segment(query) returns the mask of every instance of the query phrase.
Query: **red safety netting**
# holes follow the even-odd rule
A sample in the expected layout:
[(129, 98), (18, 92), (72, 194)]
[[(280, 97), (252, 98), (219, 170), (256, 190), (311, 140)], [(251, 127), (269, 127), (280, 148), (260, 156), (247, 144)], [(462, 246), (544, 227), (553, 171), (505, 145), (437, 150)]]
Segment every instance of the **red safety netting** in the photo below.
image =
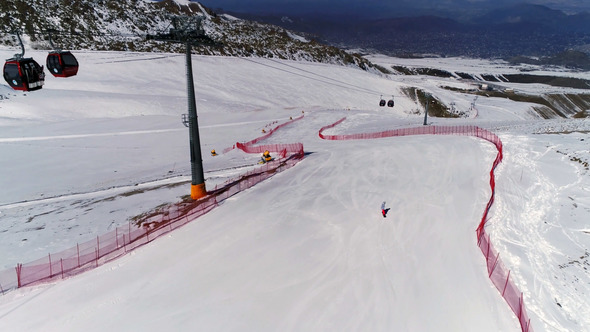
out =
[(83, 243), (78, 244), (74, 247), (57, 253), (50, 254), (46, 257), (24, 264), (18, 264), (16, 268), (17, 287), (29, 285), (57, 277), (62, 278), (80, 273), (103, 264), (136, 248), (150, 242), (161, 235), (179, 227), (211, 210), (217, 203), (216, 197), (211, 195), (200, 201), (175, 205), (164, 213), (150, 216), (138, 226), (131, 223)]
[(270, 152), (279, 153), (280, 158), (285, 158), (287, 154), (293, 154), (291, 153), (299, 154), (303, 154), (303, 145), (300, 143), (282, 144), (278, 144), (253, 146), (263, 140), (268, 138), (278, 130), (292, 123), (304, 118), (304, 114), (299, 117), (291, 120), (275, 127), (276, 128), (271, 129), (264, 135), (247, 142), (241, 143), (239, 142), (234, 145), (223, 150), (223, 153), (226, 153), (236, 148), (237, 148), (247, 153), (263, 153), (266, 149)]
[(146, 216), (142, 220), (119, 227), (108, 233), (99, 236), (89, 241), (78, 244), (74, 247), (57, 253), (51, 253), (44, 257), (32, 262), (17, 265), (15, 269), (0, 271), (0, 294), (4, 294), (7, 290), (80, 274), (86, 270), (94, 268), (125, 254), (207, 213), (228, 198), (292, 167), (304, 157), (303, 145), (299, 143), (292, 144), (252, 145), (268, 137), (278, 129), (304, 117), (301, 117), (274, 128), (271, 132), (261, 137), (246, 143), (237, 143), (246, 152), (256, 153), (260, 150), (267, 150), (280, 153), (280, 158), (272, 162), (267, 163), (226, 182), (207, 193), (206, 197), (197, 201), (180, 202)]
[(334, 127), (343, 122), (347, 118), (343, 118), (332, 124), (321, 128), (319, 132), (319, 137), (328, 140), (340, 140), (371, 139), (400, 136), (417, 135), (458, 135), (478, 137), (490, 142), (496, 146), (498, 152), (490, 171), (490, 178), (491, 196), (487, 204), (480, 222), (476, 230), (477, 242), (486, 260), (487, 269), (489, 278), (499, 291), (519, 320), (523, 332), (532, 332), (533, 330), (525, 308), (523, 295), (518, 289), (510, 277), (510, 272), (502, 263), (490, 240), (489, 236), (485, 231), (485, 226), (489, 211), (493, 204), (495, 195), (495, 169), (502, 160), (503, 156), (503, 150), (502, 143), (499, 137), (490, 131), (474, 126), (427, 126), (397, 129), (379, 132), (336, 135), (324, 135), (323, 132)]

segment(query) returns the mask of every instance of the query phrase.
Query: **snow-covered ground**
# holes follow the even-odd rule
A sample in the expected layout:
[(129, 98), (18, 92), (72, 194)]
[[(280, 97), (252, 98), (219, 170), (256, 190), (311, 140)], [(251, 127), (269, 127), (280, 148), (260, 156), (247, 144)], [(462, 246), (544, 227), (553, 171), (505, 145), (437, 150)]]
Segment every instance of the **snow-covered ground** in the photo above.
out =
[[(445, 90), (440, 85), (469, 86), (457, 80), (429, 77), (381, 76), (346, 67), (281, 60), (194, 56), (193, 63), (206, 183), (208, 189), (255, 166), (259, 157), (235, 150), (213, 157), (208, 154), (257, 137), (265, 130), (304, 114), (304, 118), (276, 132), (267, 142), (278, 143), (302, 142), (308, 155), (297, 166), (230, 199), (205, 216), (113, 262), (67, 280), (11, 291), (0, 297), (0, 329), (25, 331), (238, 330), (275, 331), (279, 330), (452, 331), (519, 331), (518, 321), (487, 276), (485, 262), (476, 243), (475, 231), (490, 194), (489, 171), (496, 152), (492, 144), (470, 137), (416, 136), (360, 141), (322, 141), (317, 130), (343, 117), (348, 117), (333, 133), (359, 133), (422, 125), (421, 107), (401, 92), (402, 87), (419, 87), (466, 113), (465, 119), (428, 118), (431, 125), (476, 125), (493, 130), (504, 142), (504, 159), (496, 171), (496, 197), (487, 230), (517, 286), (522, 291), (534, 331), (583, 331), (590, 327), (590, 223), (589, 120), (542, 120), (527, 104), (496, 98), (479, 97), (473, 110), (474, 96)], [(0, 84), (0, 268), (6, 269), (66, 249), (128, 223), (133, 216), (181, 199), (190, 192), (189, 133), (180, 120), (187, 107), (183, 55), (103, 52), (75, 52), (81, 66), (77, 76), (63, 80), (48, 75), (44, 89), (30, 93), (16, 92)], [(447, 60), (444, 66), (430, 59), (429, 67), (466, 66), (467, 60)], [(395, 108), (378, 107), (379, 95), (395, 97)], [(402, 60), (376, 56), (370, 60), (385, 66)], [(383, 200), (391, 210), (384, 220), (379, 208)], [(44, 52), (26, 53), (43, 63)], [(1, 50), (0, 55), (9, 58), (15, 50)], [(488, 62), (490, 73), (498, 68), (496, 63)], [(479, 74), (486, 62), (477, 60)]]
[(544, 75), (570, 77), (588, 79), (588, 72), (579, 70), (569, 69), (562, 67), (542, 65), (526, 64), (512, 64), (500, 59), (493, 60), (459, 57), (435, 57), (413, 58), (394, 58), (384, 55), (374, 54), (366, 57), (374, 63), (379, 63), (385, 65), (397, 65), (406, 66), (410, 68), (432, 68), (450, 71), (451, 72), (459, 72), (477, 75), (486, 74), (492, 75), (513, 74), (523, 74)]

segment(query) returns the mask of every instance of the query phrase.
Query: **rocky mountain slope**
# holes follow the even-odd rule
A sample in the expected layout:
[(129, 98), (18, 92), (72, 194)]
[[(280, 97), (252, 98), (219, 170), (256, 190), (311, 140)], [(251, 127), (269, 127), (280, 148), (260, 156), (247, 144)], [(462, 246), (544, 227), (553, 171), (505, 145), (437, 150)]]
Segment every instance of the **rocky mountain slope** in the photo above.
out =
[(19, 47), (14, 32), (20, 32), (27, 47), (35, 49), (50, 49), (50, 37), (55, 46), (64, 49), (111, 50), (180, 52), (184, 49), (184, 45), (151, 40), (147, 40), (146, 35), (166, 32), (173, 16), (199, 16), (203, 18), (203, 27), (207, 35), (216, 42), (217, 46), (203, 46), (195, 47), (194, 53), (217, 55), (242, 56), (255, 56), (285, 59), (304, 59), (310, 61), (357, 66), (365, 70), (373, 70), (377, 69), (369, 61), (356, 54), (350, 54), (340, 49), (310, 40), (278, 26), (239, 19), (228, 15), (219, 15), (198, 3), (180, 2), (169, 0), (157, 2), (142, 0), (122, 0), (118, 1), (100, 0), (14, 0), (0, 2), (0, 26), (4, 27), (0, 32), (0, 44), (11, 47)]

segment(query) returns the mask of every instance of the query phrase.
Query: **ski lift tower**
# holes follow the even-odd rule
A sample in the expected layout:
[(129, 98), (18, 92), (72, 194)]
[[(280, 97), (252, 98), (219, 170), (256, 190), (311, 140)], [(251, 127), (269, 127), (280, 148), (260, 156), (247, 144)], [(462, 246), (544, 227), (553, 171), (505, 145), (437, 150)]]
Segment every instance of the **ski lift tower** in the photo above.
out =
[(190, 139), (190, 153), (192, 180), (191, 181), (191, 198), (195, 200), (199, 199), (207, 195), (205, 184), (201, 150), (197, 117), (196, 102), (192, 69), (192, 59), (191, 54), (193, 45), (212, 45), (216, 44), (210, 38), (206, 36), (202, 26), (202, 17), (198, 16), (177, 16), (172, 18), (172, 27), (168, 32), (154, 35), (148, 35), (147, 39), (176, 43), (184, 43), (186, 46), (186, 71), (188, 102), (188, 123)]

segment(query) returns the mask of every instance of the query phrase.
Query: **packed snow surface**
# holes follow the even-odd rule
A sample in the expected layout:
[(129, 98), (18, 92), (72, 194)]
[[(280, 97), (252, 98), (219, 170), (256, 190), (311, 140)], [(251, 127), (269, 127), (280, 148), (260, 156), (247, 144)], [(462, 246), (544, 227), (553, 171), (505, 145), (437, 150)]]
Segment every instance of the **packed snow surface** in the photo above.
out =
[[(490, 195), (489, 172), (497, 151), (491, 143), (468, 136), (413, 136), (357, 141), (322, 141), (318, 136), (319, 129), (344, 117), (348, 118), (329, 133), (361, 133), (423, 125), (423, 108), (401, 91), (405, 87), (419, 87), (445, 102), (453, 102), (465, 116), (455, 119), (428, 118), (429, 125), (475, 125), (494, 131), (504, 143), (504, 160), (496, 170), (496, 200), (486, 229), (524, 297), (534, 331), (583, 331), (590, 326), (589, 266), (590, 224), (589, 120), (585, 119), (542, 120), (526, 103), (454, 93), (439, 86), (469, 84), (451, 79), (378, 75), (348, 67), (267, 59), (192, 56), (203, 159), (208, 189), (255, 166), (259, 157), (235, 150), (213, 157), (209, 153), (261, 136), (262, 132), (303, 114), (304, 118), (279, 130), (264, 143), (303, 142), (307, 157), (296, 166), (229, 199), (207, 215), (119, 259), (69, 279), (9, 291), (0, 298), (0, 331), (133, 331), (191, 330), (220, 331), (520, 331), (519, 322), (488, 278), (484, 259), (477, 246), (475, 231)], [(17, 263), (25, 263), (71, 247), (130, 222), (133, 217), (167, 203), (177, 202), (190, 192), (189, 133), (180, 120), (187, 108), (183, 55), (103, 52), (74, 52), (80, 63), (79, 75), (64, 80), (48, 75), (43, 90), (22, 94), (0, 84), (0, 266), (9, 274)], [(470, 62), (431, 59), (427, 66), (464, 66)], [(503, 64), (477, 60), (477, 67), (501, 72)], [(386, 67), (402, 60), (376, 56), (371, 60)], [(377, 106), (380, 96), (396, 99), (394, 108)], [(383, 219), (380, 207), (384, 200), (390, 211)], [(26, 54), (44, 62), (44, 52)], [(6, 59), (14, 50), (1, 50)]]

